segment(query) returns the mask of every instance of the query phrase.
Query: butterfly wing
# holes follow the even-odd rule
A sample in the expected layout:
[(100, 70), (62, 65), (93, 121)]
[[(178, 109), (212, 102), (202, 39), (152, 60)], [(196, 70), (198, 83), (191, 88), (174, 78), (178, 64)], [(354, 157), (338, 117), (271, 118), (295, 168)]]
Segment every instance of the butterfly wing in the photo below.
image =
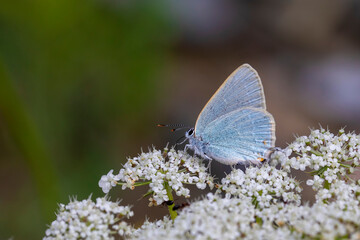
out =
[(200, 113), (196, 122), (195, 129), (195, 134), (200, 134), (204, 131), (205, 127), (215, 119), (237, 109), (248, 107), (266, 109), (263, 88), (259, 77), (256, 71), (248, 64), (244, 64), (238, 68), (228, 77), (204, 107)]
[(259, 158), (266, 158), (270, 148), (275, 147), (275, 123), (272, 115), (263, 109), (249, 108), (242, 108), (226, 114), (212, 121), (206, 128), (202, 135), (200, 136), (205, 147), (204, 152), (209, 157), (222, 163), (230, 165), (243, 162), (259, 162)]

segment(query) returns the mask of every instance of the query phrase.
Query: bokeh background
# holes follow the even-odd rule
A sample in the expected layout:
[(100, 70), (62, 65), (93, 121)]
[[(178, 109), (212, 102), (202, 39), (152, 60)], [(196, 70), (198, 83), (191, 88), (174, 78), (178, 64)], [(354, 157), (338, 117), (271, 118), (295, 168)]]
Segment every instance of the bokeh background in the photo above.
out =
[[(68, 0), (56, 1), (39, 0), (23, 1), (2, 1), (0, 8), (0, 239), (38, 239), (43, 236), (47, 224), (54, 220), (57, 203), (68, 203), (69, 197), (86, 198), (91, 194), (93, 198), (103, 195), (97, 184), (99, 179), (111, 169), (117, 171), (128, 157), (154, 146), (161, 148), (169, 142), (173, 145), (183, 132), (171, 133), (169, 129), (157, 128), (156, 123), (178, 123), (193, 127), (198, 114), (209, 98), (232, 71), (244, 63), (249, 63), (258, 71), (264, 86), (268, 109), (276, 119), (277, 146), (284, 147), (298, 135), (309, 134), (309, 128), (317, 128), (320, 124), (336, 132), (340, 127), (347, 126), (346, 131), (360, 131), (360, 2), (356, 0), (230, 1), (207, 0), (193, 1)], [(123, 203), (132, 203), (136, 211), (135, 224), (141, 224), (146, 215), (158, 217), (167, 212), (165, 207), (147, 208), (147, 199), (139, 200), (139, 192), (114, 190), (111, 199), (124, 198)], [(222, 165), (214, 165), (215, 172), (225, 171)]]

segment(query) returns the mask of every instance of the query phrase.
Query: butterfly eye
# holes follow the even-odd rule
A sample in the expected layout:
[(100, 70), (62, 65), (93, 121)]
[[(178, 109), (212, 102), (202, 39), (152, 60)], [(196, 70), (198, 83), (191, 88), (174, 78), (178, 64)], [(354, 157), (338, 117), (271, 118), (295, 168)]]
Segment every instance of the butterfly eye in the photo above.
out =
[(191, 129), (186, 133), (190, 136), (193, 135), (194, 131), (193, 127), (192, 129)]

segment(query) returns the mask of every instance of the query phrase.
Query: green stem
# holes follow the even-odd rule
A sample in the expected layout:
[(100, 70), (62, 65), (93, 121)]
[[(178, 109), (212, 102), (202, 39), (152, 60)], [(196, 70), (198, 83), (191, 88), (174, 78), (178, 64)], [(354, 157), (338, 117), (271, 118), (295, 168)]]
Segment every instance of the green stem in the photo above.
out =
[(345, 175), (345, 177), (348, 181), (349, 180), (354, 183), (357, 182), (355, 180), (351, 178), (347, 175)]
[(152, 181), (146, 181), (148, 182), (143, 182), (135, 183), (134, 186), (141, 186), (150, 184)]
[[(150, 184), (152, 181), (149, 181), (145, 182), (139, 182), (134, 184), (135, 188), (137, 186), (141, 186)], [(122, 182), (117, 182), (117, 185), (121, 185), (120, 186), (128, 183)]]
[[(174, 199), (172, 194), (172, 190), (168, 183), (169, 182), (164, 182), (164, 186), (166, 190), (168, 198), (169, 198), (169, 201), (173, 201)], [(175, 204), (173, 203), (172, 205), (168, 205), (168, 209), (171, 219), (174, 221), (177, 216), (177, 212), (173, 210), (173, 208)]]
[(351, 166), (351, 165), (339, 163), (341, 164), (339, 165), (347, 168), (350, 168)]
[(317, 156), (321, 156), (323, 155), (319, 152), (315, 150), (310, 150), (310, 152)]

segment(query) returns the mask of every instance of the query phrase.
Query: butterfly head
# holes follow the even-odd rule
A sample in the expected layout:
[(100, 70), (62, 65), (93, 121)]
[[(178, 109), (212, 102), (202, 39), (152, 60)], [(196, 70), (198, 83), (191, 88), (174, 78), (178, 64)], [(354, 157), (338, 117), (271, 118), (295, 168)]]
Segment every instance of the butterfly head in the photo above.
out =
[(195, 136), (194, 135), (194, 128), (191, 128), (185, 133), (185, 137), (188, 138)]

